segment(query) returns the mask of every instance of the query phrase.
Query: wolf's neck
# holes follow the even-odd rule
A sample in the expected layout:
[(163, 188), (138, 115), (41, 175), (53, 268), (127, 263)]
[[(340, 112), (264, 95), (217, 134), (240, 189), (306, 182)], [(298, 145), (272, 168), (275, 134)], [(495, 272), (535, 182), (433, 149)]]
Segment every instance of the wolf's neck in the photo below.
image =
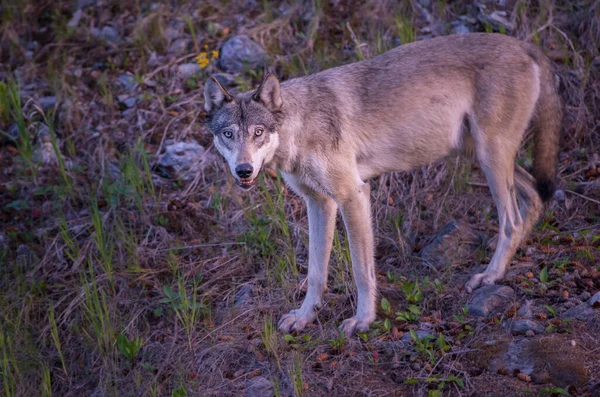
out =
[(300, 156), (299, 147), (302, 147), (302, 142), (304, 126), (304, 114), (302, 110), (306, 108), (300, 102), (298, 98), (291, 93), (291, 87), (287, 87), (288, 84), (282, 83), (281, 92), (283, 102), (282, 111), (282, 122), (279, 131), (279, 145), (271, 164), (276, 168), (284, 172), (293, 173), (300, 162)]

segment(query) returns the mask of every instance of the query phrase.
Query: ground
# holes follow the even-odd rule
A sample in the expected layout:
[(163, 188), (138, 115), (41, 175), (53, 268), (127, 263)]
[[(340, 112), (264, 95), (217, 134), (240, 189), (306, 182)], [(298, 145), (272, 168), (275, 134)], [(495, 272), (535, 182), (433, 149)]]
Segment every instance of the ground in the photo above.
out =
[[(0, 389), (5, 396), (139, 396), (234, 396), (243, 395), (436, 396), (599, 395), (599, 310), (589, 301), (600, 289), (600, 78), (600, 1), (368, 1), (259, 2), (251, 0), (158, 2), (102, 0), (56, 1), (19, 0), (0, 6), (0, 164)], [(464, 282), (488, 263), (497, 230), (496, 209), (476, 163), (453, 157), (413, 172), (385, 174), (371, 182), (377, 243), (376, 266), (379, 289), (378, 319), (368, 332), (347, 339), (336, 328), (354, 312), (355, 298), (344, 227), (338, 222), (325, 302), (316, 323), (299, 335), (284, 335), (275, 328), (279, 316), (300, 305), (306, 289), (307, 225), (305, 203), (286, 188), (276, 173), (267, 171), (256, 188), (246, 194), (235, 186), (205, 127), (202, 88), (207, 76), (228, 69), (233, 75), (221, 75), (232, 89), (245, 90), (258, 84), (266, 66), (283, 80), (373, 56), (409, 41), (465, 31), (492, 31), (535, 42), (556, 63), (566, 111), (558, 172), (559, 192), (546, 206), (540, 220), (515, 257), (508, 275), (500, 284), (515, 291), (483, 318), (473, 315), (474, 297), (463, 290)], [(243, 33), (259, 46), (248, 52), (254, 64), (228, 64), (226, 41)], [(532, 145), (528, 137), (517, 161), (531, 167)]]

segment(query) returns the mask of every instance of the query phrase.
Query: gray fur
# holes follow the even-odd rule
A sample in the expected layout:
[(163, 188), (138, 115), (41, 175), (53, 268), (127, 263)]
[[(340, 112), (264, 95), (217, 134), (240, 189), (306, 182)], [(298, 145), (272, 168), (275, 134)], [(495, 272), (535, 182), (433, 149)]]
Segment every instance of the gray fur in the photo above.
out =
[[(405, 171), (436, 161), (453, 152), (474, 152), (487, 178), (498, 209), (500, 230), (497, 249), (486, 271), (473, 276), (466, 286), (468, 291), (501, 279), (514, 253), (539, 216), (543, 204), (535, 186), (546, 198), (554, 183), (562, 110), (550, 61), (534, 46), (503, 35), (487, 34), (467, 34), (437, 38), (404, 45), (372, 59), (334, 68), (309, 76), (290, 80), (280, 85), (274, 76), (268, 76), (257, 91), (233, 96), (209, 81), (204, 90), (210, 117), (209, 126), (215, 135), (215, 145), (228, 162), (233, 174), (236, 165), (249, 159), (257, 170), (249, 181), (237, 181), (244, 187), (250, 186), (264, 163), (279, 169), (290, 186), (307, 201), (310, 228), (308, 293), (301, 307), (282, 317), (280, 327), (283, 331), (300, 330), (315, 319), (324, 289), (336, 211), (339, 207), (349, 236), (353, 272), (358, 292), (357, 314), (340, 325), (346, 333), (367, 329), (375, 317), (376, 288), (374, 266), (374, 249), (368, 179), (388, 171)], [(536, 128), (535, 178), (514, 163), (517, 150), (530, 123)], [(268, 130), (269, 142), (260, 144), (254, 133), (257, 124)], [(225, 143), (221, 132), (232, 125), (239, 128), (239, 135)]]

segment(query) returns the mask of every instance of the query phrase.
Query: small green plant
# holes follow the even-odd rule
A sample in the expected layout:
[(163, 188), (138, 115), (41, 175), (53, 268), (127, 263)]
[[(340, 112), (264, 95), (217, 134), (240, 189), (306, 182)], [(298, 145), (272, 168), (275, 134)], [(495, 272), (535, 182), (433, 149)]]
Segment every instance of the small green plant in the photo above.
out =
[(404, 15), (397, 15), (395, 20), (398, 37), (400, 40), (401, 44), (407, 44), (416, 41), (416, 31), (412, 25), (412, 23), (408, 17)]
[(127, 336), (122, 333), (117, 336), (117, 347), (120, 352), (130, 365), (133, 365), (139, 352), (143, 345), (143, 341), (139, 336), (130, 341)]
[(407, 281), (402, 282), (400, 288), (404, 294), (407, 301), (412, 304), (417, 304), (422, 302), (423, 296), (421, 286), (417, 277), (413, 282)]
[(305, 350), (314, 348), (318, 342), (314, 340), (312, 340), (312, 336), (309, 334), (305, 334), (300, 337), (296, 337), (290, 334), (286, 334), (283, 338), (286, 342), (288, 342), (290, 346), (297, 350)]
[(54, 306), (51, 304), (48, 311), (48, 315), (52, 340), (57, 351), (61, 362), (64, 373), (68, 376), (68, 371), (67, 371), (61, 347), (61, 343), (58, 334), (58, 328), (56, 323), (55, 318)]
[(551, 281), (549, 277), (548, 269), (549, 268), (545, 267), (540, 271), (539, 277), (539, 281), (540, 281), (539, 287), (541, 292), (544, 293), (554, 284), (554, 281)]
[(396, 313), (397, 317), (396, 319), (399, 320), (405, 321), (411, 323), (417, 323), (421, 315), (421, 310), (418, 305), (411, 304), (406, 311)]
[(392, 310), (390, 302), (385, 298), (382, 298), (381, 301), (381, 307), (385, 314), (391, 314)]
[(279, 345), (278, 334), (275, 325), (271, 316), (267, 316), (264, 318), (262, 338), (265, 349), (275, 360), (280, 369), (280, 362), (278, 353)]
[(186, 390), (184, 386), (181, 386), (177, 388), (172, 390), (171, 397), (187, 397), (188, 395)]
[(202, 274), (197, 274), (192, 281), (191, 294), (187, 295), (185, 281), (180, 271), (177, 271), (177, 279), (178, 293), (174, 292), (169, 285), (163, 286), (163, 292), (165, 296), (159, 302), (170, 306), (175, 313), (177, 318), (185, 330), (188, 337), (188, 341), (191, 347), (192, 334), (200, 317), (208, 311), (207, 306), (199, 301), (197, 291), (202, 278)]
[(297, 353), (294, 359), (294, 363), (293, 368), (290, 369), (289, 374), (293, 387), (294, 391), (294, 395), (299, 397), (304, 394), (304, 384), (302, 372), (301, 362), (300, 355)]
[(328, 342), (329, 345), (332, 351), (338, 353), (342, 352), (345, 348), (346, 344), (346, 340), (345, 335), (343, 331), (339, 331), (339, 334), (337, 338), (331, 339)]

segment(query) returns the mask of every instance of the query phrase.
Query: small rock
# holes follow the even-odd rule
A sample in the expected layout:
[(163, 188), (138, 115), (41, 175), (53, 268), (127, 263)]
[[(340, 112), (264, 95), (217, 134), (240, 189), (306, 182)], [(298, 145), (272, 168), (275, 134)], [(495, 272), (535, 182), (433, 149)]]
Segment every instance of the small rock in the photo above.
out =
[(97, 0), (77, 0), (77, 8), (81, 9), (86, 8), (90, 6), (95, 5), (97, 2)]
[(47, 111), (55, 108), (57, 102), (57, 98), (54, 96), (46, 96), (48, 97), (43, 97), (38, 100), (38, 102), (40, 106), (44, 112), (48, 112)]
[(569, 309), (562, 314), (562, 318), (566, 319), (570, 319), (585, 320), (594, 314), (594, 309), (587, 303), (583, 303)]
[(137, 84), (136, 80), (134, 76), (130, 74), (121, 74), (117, 79), (117, 80), (119, 84), (124, 90), (129, 91), (133, 89), (136, 85)]
[(178, 74), (184, 79), (186, 79), (200, 72), (200, 66), (196, 63), (187, 63), (185, 64), (180, 64), (178, 67)]
[(15, 122), (8, 127), (6, 134), (7, 136), (3, 135), (10, 141), (15, 141), (19, 138), (20, 134), (18, 126)]
[(505, 29), (510, 31), (514, 29), (514, 24), (510, 21), (507, 18), (507, 12), (505, 11), (495, 11), (488, 15), (488, 17), (489, 21), (496, 24), (500, 26), (504, 26)]
[(80, 9), (78, 9), (78, 10), (74, 12), (72, 17), (67, 24), (68, 27), (70, 28), (74, 28), (78, 26), (82, 16), (83, 16), (83, 11)]
[(172, 54), (179, 55), (184, 53), (188, 51), (187, 50), (190, 40), (186, 38), (179, 38), (172, 42), (168, 50), (169, 53)]
[(555, 192), (554, 196), (557, 201), (560, 202), (564, 202), (565, 200), (565, 194), (564, 190), (560, 189), (557, 189)]
[(525, 335), (528, 337), (532, 337), (535, 336), (535, 332), (531, 330), (527, 330), (529, 331), (526, 331)]
[(165, 168), (172, 168), (176, 174), (175, 176), (183, 180), (190, 180), (194, 178), (196, 174), (196, 167), (201, 158), (204, 153), (204, 148), (196, 142), (192, 141), (193, 142), (179, 142), (166, 146), (164, 155), (159, 156), (158, 165)]
[(243, 305), (247, 303), (251, 300), (254, 290), (254, 285), (250, 284), (243, 284), (237, 292), (234, 299), (234, 307), (242, 306)]
[(452, 28), (452, 33), (455, 34), (463, 34), (470, 33), (470, 30), (465, 24), (461, 23)]
[(248, 380), (246, 383), (246, 397), (270, 397), (274, 395), (273, 386), (270, 381), (265, 378), (261, 376), (257, 376)]
[(113, 43), (117, 43), (121, 40), (117, 30), (110, 26), (105, 26), (100, 30), (97, 28), (92, 28), (91, 31), (92, 36), (98, 39)]
[(224, 44), (221, 50), (219, 60), (219, 64), (222, 69), (229, 73), (240, 73), (245, 71), (257, 69), (266, 65), (268, 61), (268, 57), (266, 52), (261, 46), (245, 35), (239, 35), (231, 38)]
[[(427, 337), (434, 337), (433, 333), (431, 331), (427, 330), (416, 330), (415, 333), (418, 339), (421, 340)], [(410, 332), (405, 332), (401, 339), (402, 342), (407, 343), (414, 340)]]
[(476, 291), (471, 301), (468, 305), (468, 311), (470, 315), (484, 317), (503, 305), (515, 296), (515, 292), (511, 287), (499, 285), (491, 285), (487, 286), (483, 286)]
[(532, 331), (536, 334), (541, 334), (545, 332), (545, 327), (541, 324), (535, 321), (526, 319), (524, 320), (516, 320), (506, 321), (502, 324), (503, 328), (509, 329), (512, 333), (525, 335), (528, 331)]
[(518, 316), (524, 318), (531, 318), (533, 317), (533, 313), (532, 306), (533, 301), (529, 300), (526, 300), (525, 304), (520, 308), (519, 309), (517, 313)]
[(591, 294), (591, 293), (587, 291), (583, 291), (585, 292), (581, 293), (580, 298), (582, 301), (586, 301), (590, 299), (592, 295)]
[(136, 105), (137, 99), (136, 97), (125, 95), (119, 95), (117, 98), (119, 102), (119, 103), (123, 104), (126, 108), (132, 108)]
[(414, 371), (418, 371), (422, 368), (420, 368), (420, 364), (415, 362), (410, 364), (410, 368)]
[(600, 292), (596, 292), (588, 301), (588, 305), (594, 308), (600, 308)]

